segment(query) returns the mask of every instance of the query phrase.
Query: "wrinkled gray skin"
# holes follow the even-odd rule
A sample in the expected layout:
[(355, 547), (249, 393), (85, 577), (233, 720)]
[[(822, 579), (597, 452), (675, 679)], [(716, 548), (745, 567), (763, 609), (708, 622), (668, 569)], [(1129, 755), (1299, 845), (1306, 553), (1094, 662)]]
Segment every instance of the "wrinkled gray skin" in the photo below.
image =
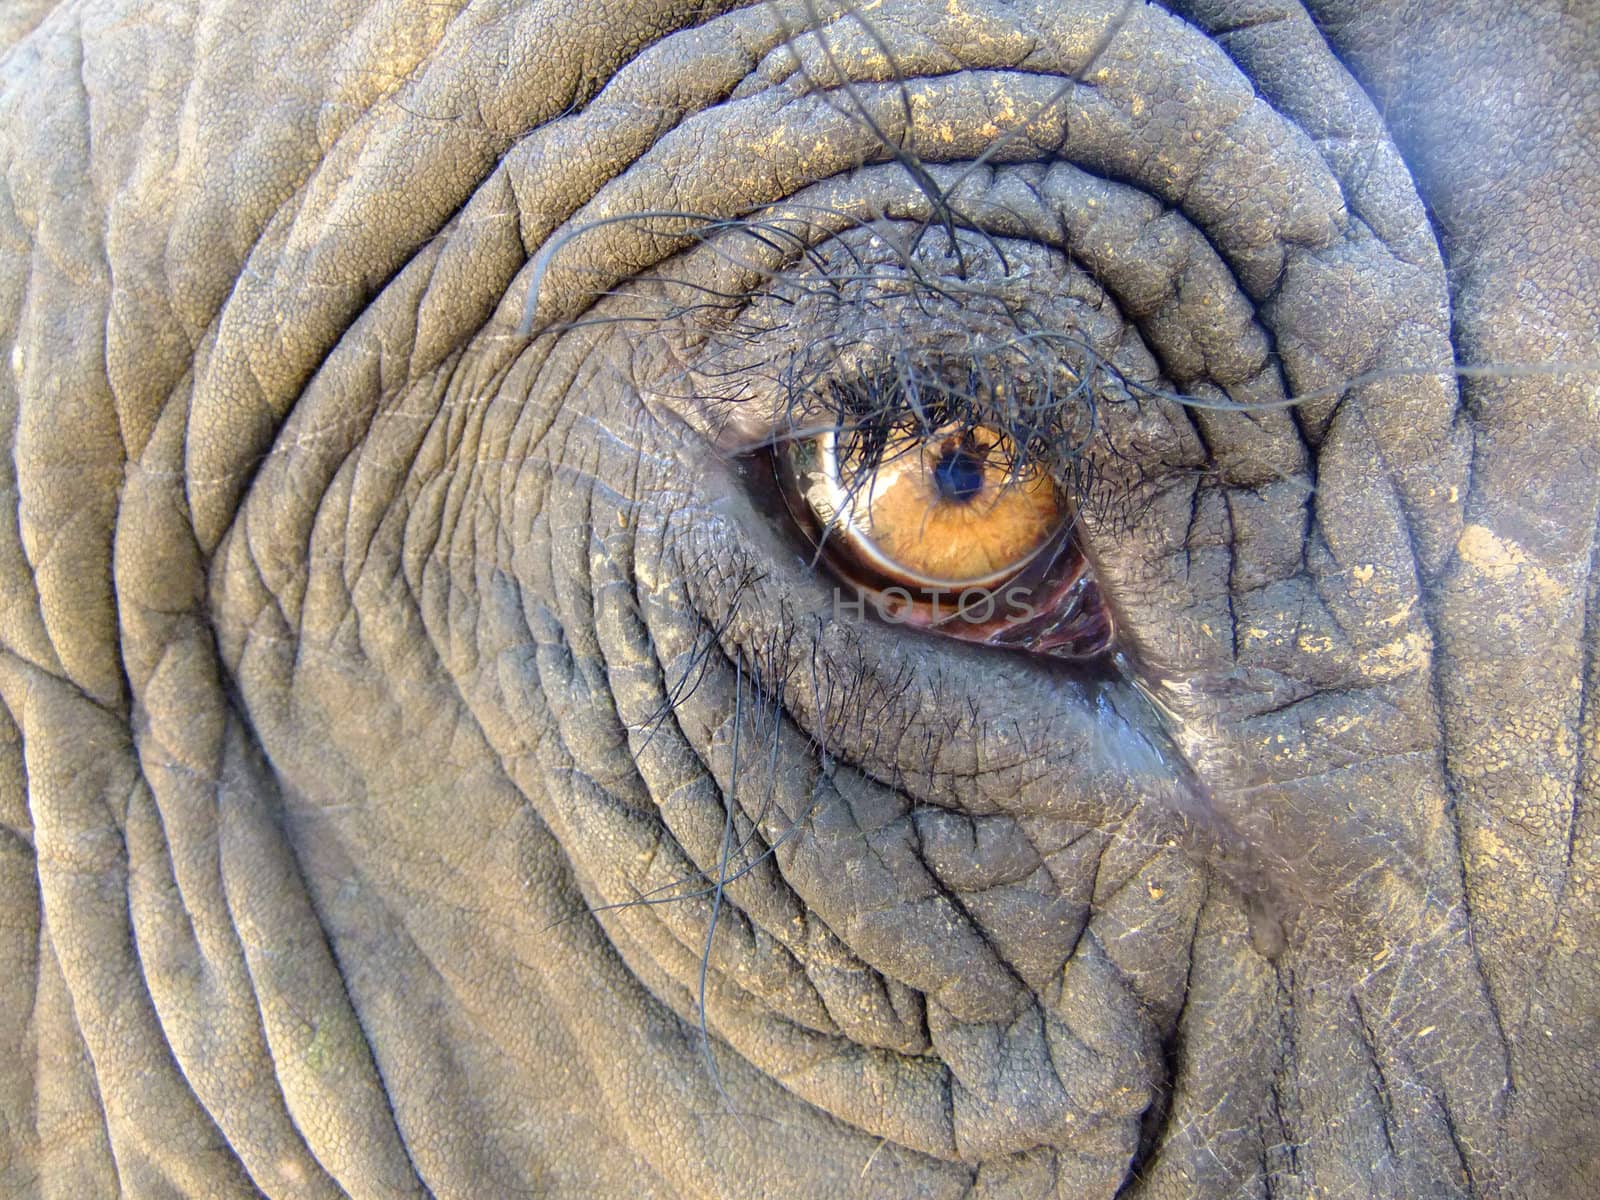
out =
[[(13, 449), (0, 466), (0, 1192), (5, 1195), (1576, 1196), (1600, 1195), (1600, 809), (1596, 805), (1598, 385), (1592, 373), (1393, 374), (1411, 365), (1592, 363), (1600, 314), (1600, 101), (1596, 6), (1337, 3), (1134, 6), (1107, 40), (1118, 4), (884, 1), (861, 22), (822, 10), (831, 63), (798, 4), (718, 14), (718, 2), (32, 3), (0, 16), (0, 424)], [(1184, 391), (1249, 399), (1390, 373), (1257, 418), (1157, 405), (1134, 502), (1086, 519), (1084, 540), (1117, 610), (1123, 659), (1111, 678), (930, 639), (832, 609), (767, 499), (723, 450), (769, 421), (756, 371), (737, 419), (711, 418), (695, 387), (717, 313), (669, 322), (642, 297), (594, 293), (642, 273), (759, 292), (720, 256), (626, 220), (592, 228), (547, 264), (530, 339), (517, 334), (541, 247), (603, 217), (671, 208), (735, 215), (787, 200), (914, 219), (925, 200), (864, 129), (858, 103), (897, 141), (906, 131), (886, 52), (909, 81), (913, 148), (944, 180), (1000, 140), (1008, 147), (968, 180), (964, 211), (1040, 268), (1021, 286), (1038, 312), (1067, 292), (1066, 255)], [(814, 335), (804, 311), (754, 340), (774, 360)], [(906, 336), (959, 345), (961, 316), (943, 312)], [(778, 848), (714, 898), (705, 883)], [(674, 903), (606, 909), (676, 883)]]

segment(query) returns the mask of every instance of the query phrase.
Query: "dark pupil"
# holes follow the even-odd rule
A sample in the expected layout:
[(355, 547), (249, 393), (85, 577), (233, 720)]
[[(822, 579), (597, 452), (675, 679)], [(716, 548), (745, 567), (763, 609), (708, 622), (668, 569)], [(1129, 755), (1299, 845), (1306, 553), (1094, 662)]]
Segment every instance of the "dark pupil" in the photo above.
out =
[(984, 476), (983, 463), (971, 453), (963, 449), (954, 449), (946, 452), (938, 461), (933, 471), (936, 484), (941, 494), (946, 498), (957, 501), (969, 501), (982, 490)]

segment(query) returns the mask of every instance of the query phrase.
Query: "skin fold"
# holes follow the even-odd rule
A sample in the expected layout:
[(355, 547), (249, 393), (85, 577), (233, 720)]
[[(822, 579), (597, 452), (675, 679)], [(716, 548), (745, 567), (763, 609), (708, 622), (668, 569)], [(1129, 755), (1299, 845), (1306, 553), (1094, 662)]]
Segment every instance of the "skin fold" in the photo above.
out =
[[(375, 4), (85, 2), (12, 5), (0, 23), (0, 619), (0, 1195), (17, 1196), (1589, 1197), (1600, 1190), (1600, 853), (1596, 529), (1600, 455), (1600, 11), (1594, 4), (890, 1), (865, 6), (624, 0)], [(829, 414), (809, 380), (1018, 337), (1018, 313), (1109, 388), (1082, 449), (1049, 464), (1078, 480), (1079, 537), (1117, 621), (1117, 656), (1093, 669), (942, 639), (842, 608), (790, 522), (759, 446)]]

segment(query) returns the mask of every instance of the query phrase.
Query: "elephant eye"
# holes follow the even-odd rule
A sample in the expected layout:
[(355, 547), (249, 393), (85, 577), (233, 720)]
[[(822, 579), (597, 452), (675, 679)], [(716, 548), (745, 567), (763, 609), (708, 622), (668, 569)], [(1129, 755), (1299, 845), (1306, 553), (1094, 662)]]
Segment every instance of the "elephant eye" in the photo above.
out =
[(853, 386), (880, 399), (872, 416), (800, 431), (779, 443), (773, 452), (777, 478), (790, 515), (813, 546), (818, 560), (881, 618), (963, 640), (1067, 659), (1095, 659), (1109, 648), (1112, 628), (1109, 614), (1073, 533), (1070, 502), (1048, 472), (1029, 460), (1013, 436), (990, 424), (959, 416), (960, 396), (934, 389), (882, 406), (883, 380)]
[(886, 431), (834, 430), (788, 444), (782, 460), (787, 493), (794, 497), (796, 517), (819, 525), (844, 558), (869, 573), (913, 587), (974, 588), (1002, 583), (1029, 563), (1063, 523), (1063, 510), (1050, 481), (1036, 470), (1016, 471), (1014, 448), (1005, 434), (987, 427), (923, 429), (908, 421)]

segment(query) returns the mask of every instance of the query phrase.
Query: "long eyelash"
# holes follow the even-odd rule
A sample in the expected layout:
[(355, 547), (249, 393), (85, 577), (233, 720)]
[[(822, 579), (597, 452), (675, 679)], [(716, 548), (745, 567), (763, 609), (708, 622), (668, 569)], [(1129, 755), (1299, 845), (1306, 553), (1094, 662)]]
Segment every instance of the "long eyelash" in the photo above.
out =
[[(591, 913), (701, 898), (713, 895), (719, 885), (731, 884), (757, 868), (803, 827), (815, 805), (815, 799), (762, 853), (730, 873), (728, 867), (735, 858), (741, 858), (758, 836), (771, 807), (772, 795), (770, 789), (748, 832), (718, 866), (718, 880), (702, 888), (679, 890), (696, 882), (698, 877), (684, 877), (657, 887), (631, 900), (589, 908)], [(661, 707), (645, 721), (649, 731), (639, 753), (652, 742), (667, 717), (695, 696), (738, 613), (738, 600), (759, 581), (754, 570), (745, 572), (735, 586), (728, 612), (716, 626), (706, 625), (691, 658), (676, 682), (668, 686)], [(768, 780), (775, 781), (785, 686), (782, 676), (771, 682), (764, 678), (761, 665), (755, 662), (747, 672), (755, 694), (771, 696), (773, 727), (768, 769)], [(783, 636), (776, 631), (770, 639), (764, 661), (778, 663), (777, 650)]]
[[(686, 876), (658, 886), (631, 899), (587, 908), (590, 914), (709, 897), (758, 868), (804, 828), (818, 802), (817, 797), (757, 856), (730, 871), (732, 862), (745, 857), (771, 810), (773, 792), (771, 788), (743, 838), (720, 857), (717, 878), (706, 883), (704, 876)], [(663, 702), (639, 727), (646, 732), (645, 742), (634, 754), (642, 754), (660, 732), (668, 718), (697, 694), (715, 662), (726, 653), (723, 647), (744, 598), (762, 581), (763, 575), (752, 567), (741, 573), (731, 589), (727, 611), (718, 623), (704, 625), (692, 654), (675, 681), (665, 681)], [(793, 633), (787, 622), (769, 636), (764, 651), (746, 666), (742, 657), (736, 663), (736, 677), (744, 679), (754, 695), (769, 699), (772, 723), (767, 775), (774, 787), (788, 673), (792, 670), (786, 663), (781, 649), (791, 641)], [(761, 732), (752, 716), (752, 732)], [(753, 712), (767, 708), (764, 704), (753, 707)], [(826, 759), (827, 747), (818, 746)]]
[[(993, 351), (1015, 351), (1038, 339), (1021, 338), (1004, 345), (971, 347), (934, 364), (903, 353), (871, 364), (864, 372), (816, 386), (812, 372), (787, 369), (780, 375), (785, 391), (785, 414), (773, 439), (786, 440), (807, 436), (819, 427), (837, 433), (853, 473), (870, 479), (884, 464), (892, 433), (909, 427), (925, 437), (951, 425), (964, 434), (985, 426), (1004, 433), (1012, 452), (1003, 465), (1014, 479), (1041, 468), (1065, 484), (1074, 477), (1099, 425), (1099, 403), (1124, 381), (1119, 372), (1080, 340), (1057, 334), (1054, 339), (1079, 351), (1085, 367), (1066, 372), (1070, 386), (1060, 389), (1052, 378), (1062, 364), (1046, 360), (1030, 371), (995, 373), (986, 361)], [(828, 342), (817, 354), (824, 359), (838, 347)]]
[(696, 694), (704, 681), (737, 612), (737, 600), (760, 582), (760, 576), (753, 568), (744, 572), (734, 584), (728, 612), (718, 625), (707, 627), (696, 643), (695, 651), (677, 681), (667, 686), (662, 702), (645, 720), (646, 738), (636, 755), (647, 751), (666, 720)]

